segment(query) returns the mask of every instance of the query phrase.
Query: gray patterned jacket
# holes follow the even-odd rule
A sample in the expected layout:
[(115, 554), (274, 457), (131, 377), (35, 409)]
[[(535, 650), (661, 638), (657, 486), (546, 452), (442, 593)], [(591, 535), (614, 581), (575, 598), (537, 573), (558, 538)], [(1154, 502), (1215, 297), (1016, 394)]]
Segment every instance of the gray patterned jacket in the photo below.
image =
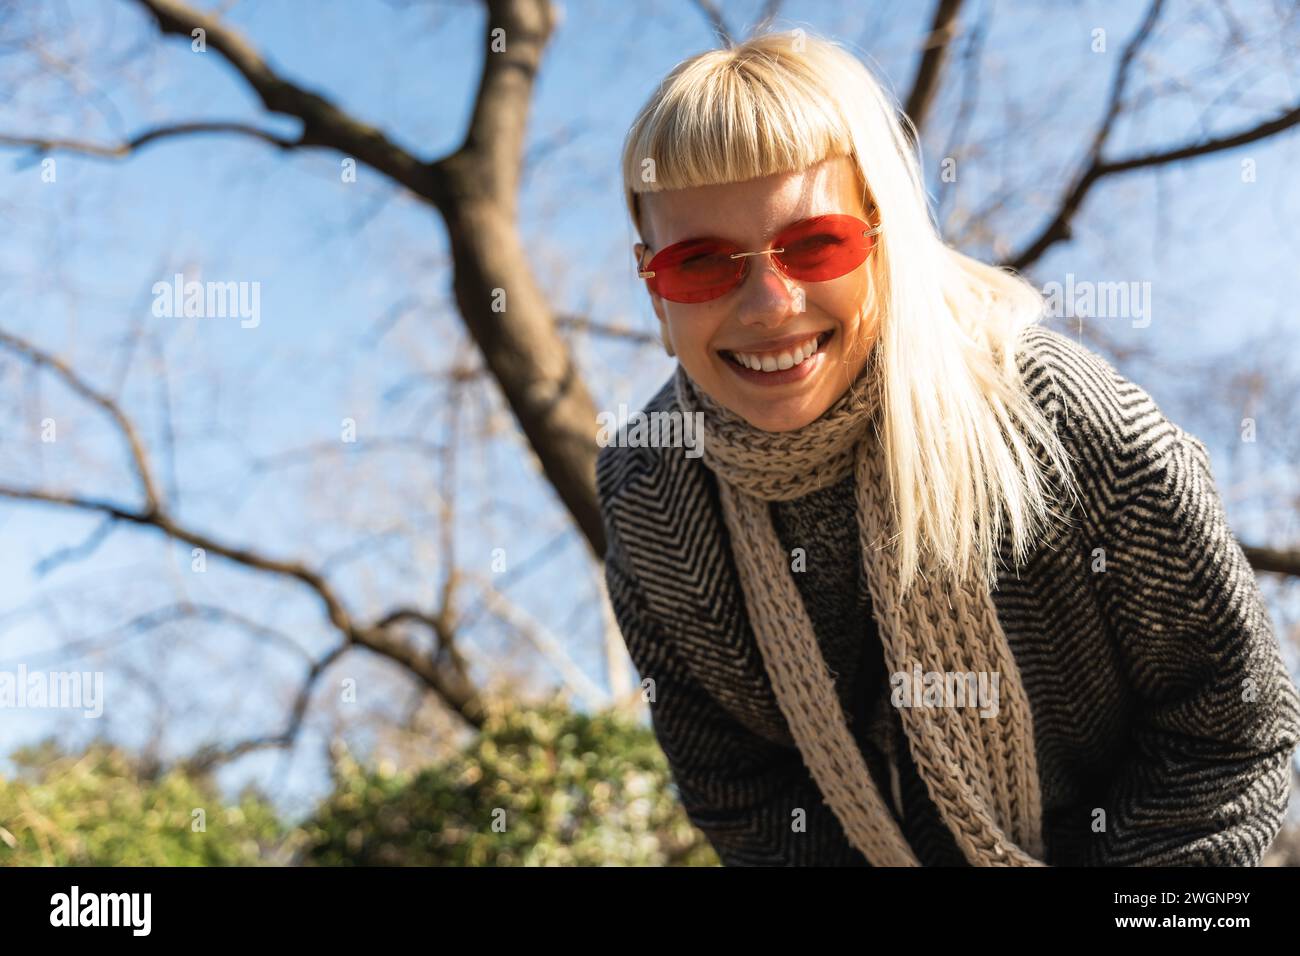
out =
[[(1052, 865), (1256, 865), (1281, 828), (1291, 787), (1291, 755), (1300, 738), (1300, 698), (1284, 664), (1252, 570), (1230, 532), (1203, 443), (1165, 418), (1150, 396), (1094, 353), (1061, 334), (1036, 325), (1022, 335), (1016, 357), (1027, 388), (1051, 419), (1073, 463), (1086, 507), (1055, 528), (1016, 576), (1004, 575), (993, 597), (1030, 699), (1041, 788), (1047, 862)], [(606, 579), (615, 614), (635, 668), (655, 685), (650, 718), (684, 808), (727, 865), (864, 865), (805, 768), (773, 694), (746, 614), (711, 471), (680, 449), (610, 446), (600, 452), (596, 477), (608, 539)], [(773, 521), (784, 543), (822, 557), (799, 582), (847, 714), (873, 773), (883, 766), (867, 722), (883, 691), (879, 644), (852, 537), (852, 486), (844, 484), (775, 508)], [(895, 812), (923, 864), (964, 864), (928, 799), (903, 746), (900, 758), (903, 797)], [(643, 411), (676, 409), (670, 378)], [(1105, 572), (1092, 571), (1095, 548), (1105, 549)]]

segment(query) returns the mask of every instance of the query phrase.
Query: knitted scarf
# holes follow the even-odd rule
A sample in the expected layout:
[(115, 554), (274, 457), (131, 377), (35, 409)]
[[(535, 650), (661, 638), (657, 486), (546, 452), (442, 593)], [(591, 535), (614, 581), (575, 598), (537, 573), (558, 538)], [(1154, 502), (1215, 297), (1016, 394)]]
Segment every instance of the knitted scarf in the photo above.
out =
[(1030, 712), (1017, 667), (986, 587), (937, 584), (938, 575), (922, 576), (904, 599), (895, 573), (894, 528), (886, 465), (874, 423), (881, 402), (874, 381), (875, 352), (857, 382), (813, 423), (787, 432), (769, 432), (756, 428), (697, 388), (679, 363), (673, 384), (683, 413), (703, 413), (703, 462), (714, 472), (750, 622), (778, 702), (806, 765), (850, 840), (873, 866), (919, 866), (919, 861), (885, 803), (853, 737), (785, 553), (772, 525), (769, 502), (791, 500), (854, 475), (862, 557), (888, 672), (912, 682), (914, 673), (998, 675), (997, 716), (980, 716), (980, 706), (923, 706), (919, 700), (898, 708), (910, 753), (932, 800), (970, 865), (1037, 866), (1042, 855), (1040, 795)]

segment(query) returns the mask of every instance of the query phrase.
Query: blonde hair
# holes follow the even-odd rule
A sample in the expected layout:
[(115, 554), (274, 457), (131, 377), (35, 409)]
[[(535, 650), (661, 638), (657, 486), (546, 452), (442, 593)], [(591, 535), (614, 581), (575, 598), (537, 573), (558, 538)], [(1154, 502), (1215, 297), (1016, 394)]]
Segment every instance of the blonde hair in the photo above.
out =
[(1051, 424), (1022, 386), (1014, 352), (1018, 334), (1044, 316), (1044, 296), (1021, 276), (963, 255), (943, 242), (928, 203), (913, 143), (915, 128), (865, 65), (837, 43), (796, 30), (758, 35), (732, 48), (705, 52), (678, 64), (653, 93), (626, 136), (622, 160), (626, 206), (640, 236), (649, 243), (637, 196), (658, 191), (727, 183), (802, 170), (834, 157), (851, 157), (882, 231), (869, 263), (873, 300), (880, 302), (874, 380), (881, 402), (881, 432), (897, 526), (900, 584), (905, 590), (922, 572), (923, 558), (960, 581), (978, 577), (993, 587), (1002, 536), (1008, 530), (1016, 564), (1022, 564), (1055, 503), (1033, 447), (1042, 448), (1072, 496), (1078, 497), (1067, 456)]

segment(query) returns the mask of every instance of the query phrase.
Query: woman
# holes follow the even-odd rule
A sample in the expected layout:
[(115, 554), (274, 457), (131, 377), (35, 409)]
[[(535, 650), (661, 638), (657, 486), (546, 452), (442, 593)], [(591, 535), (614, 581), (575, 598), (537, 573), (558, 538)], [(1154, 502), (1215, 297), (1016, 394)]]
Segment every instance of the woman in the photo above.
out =
[(1045, 302), (1026, 281), (946, 248), (931, 221), (917, 164), (894, 104), (853, 55), (798, 30), (699, 55), (677, 66), (649, 100), (626, 139), (623, 167), (638, 268), (677, 370), (644, 410), (663, 421), (702, 423), (702, 456), (623, 440), (601, 450), (597, 478), (609, 543), (606, 582), (684, 808), (727, 865), (1255, 865), (1279, 831), (1289, 795), (1291, 754), (1300, 736), (1300, 706), (1247, 561), (1228, 530), (1203, 443), (1166, 419), (1149, 396), (1080, 344), (1038, 325)]

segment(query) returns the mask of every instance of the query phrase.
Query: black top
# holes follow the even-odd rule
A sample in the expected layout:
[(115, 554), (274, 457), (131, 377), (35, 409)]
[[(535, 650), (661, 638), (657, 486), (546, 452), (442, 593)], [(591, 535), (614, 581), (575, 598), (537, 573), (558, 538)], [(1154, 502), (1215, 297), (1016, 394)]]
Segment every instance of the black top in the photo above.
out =
[[(851, 474), (841, 481), (791, 501), (771, 503), (772, 525), (791, 562), (792, 572), (855, 739), (879, 789), (921, 862), (926, 866), (968, 865), (942, 820), (911, 760), (898, 709), (888, 704), (889, 683), (860, 549), (861, 545), (856, 513), (855, 477)], [(887, 758), (869, 732), (870, 716), (883, 703), (894, 724), (901, 804), (901, 817), (894, 805)], [(791, 554), (797, 548), (803, 549), (802, 555)]]

